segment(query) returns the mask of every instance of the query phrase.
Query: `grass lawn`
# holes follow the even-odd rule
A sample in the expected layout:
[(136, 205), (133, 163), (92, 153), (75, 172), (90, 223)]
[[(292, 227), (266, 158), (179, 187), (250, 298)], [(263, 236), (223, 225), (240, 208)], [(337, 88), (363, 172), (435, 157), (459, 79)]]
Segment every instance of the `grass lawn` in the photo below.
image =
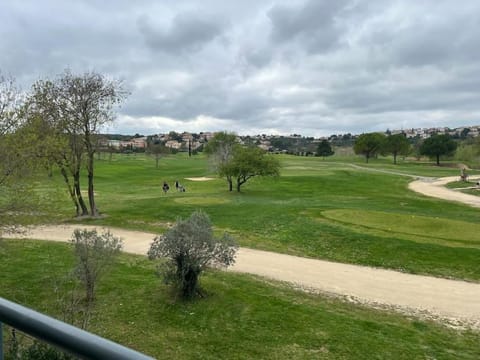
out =
[[(102, 281), (99, 286), (95, 312), (89, 330), (157, 358), (178, 359), (414, 359), (480, 359), (480, 332), (456, 331), (432, 322), (415, 319), (384, 311), (374, 310), (322, 296), (295, 291), (285, 285), (246, 275), (214, 271), (208, 273), (202, 279), (203, 288), (207, 295), (204, 299), (186, 303), (175, 301), (169, 291), (154, 274), (154, 264), (144, 257), (123, 254)], [(0, 242), (1, 296), (55, 316), (59, 315), (53, 288), (70, 269), (73, 263), (73, 254), (68, 244), (35, 241), (7, 240)]]
[[(243, 186), (241, 193), (229, 192), (223, 179), (200, 182), (185, 180), (191, 177), (215, 177), (204, 155), (190, 157), (180, 154), (163, 157), (156, 169), (154, 158), (138, 155), (114, 155), (112, 161), (100, 160), (96, 162), (95, 188), (97, 205), (105, 217), (97, 220), (81, 220), (86, 223), (160, 232), (179, 217), (188, 217), (195, 209), (202, 209), (208, 213), (217, 231), (227, 231), (233, 234), (242, 246), (330, 260), (389, 268), (412, 273), (418, 273), (476, 281), (480, 280), (480, 239), (479, 234), (480, 212), (467, 206), (427, 197), (411, 192), (407, 187), (412, 178), (403, 174), (436, 177), (458, 175), (459, 170), (452, 163), (437, 167), (429, 163), (405, 162), (393, 165), (390, 159), (372, 159), (368, 165), (360, 157), (350, 158), (333, 157), (328, 159), (309, 157), (279, 156), (282, 164), (281, 178), (277, 179), (254, 178)], [(62, 187), (61, 178), (56, 175), (51, 179), (41, 181), (40, 186), (42, 193), (50, 194), (60, 220), (74, 223), (73, 209), (66, 194), (58, 192)], [(187, 188), (185, 193), (175, 192), (172, 185), (177, 178)], [(172, 189), (166, 196), (161, 190), (162, 181), (169, 182)], [(396, 173), (378, 172), (371, 169)]]

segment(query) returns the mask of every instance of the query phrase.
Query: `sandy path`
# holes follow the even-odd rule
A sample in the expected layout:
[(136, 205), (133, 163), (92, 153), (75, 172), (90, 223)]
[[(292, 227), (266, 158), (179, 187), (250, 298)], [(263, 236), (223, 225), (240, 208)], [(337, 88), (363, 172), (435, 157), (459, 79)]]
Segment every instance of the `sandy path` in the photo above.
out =
[[(277, 280), (293, 283), (302, 288), (344, 296), (359, 302), (390, 307), (409, 313), (421, 314), (469, 324), (480, 329), (480, 284), (407, 274), (386, 270), (298, 257), (251, 249), (241, 248), (238, 253), (237, 260), (232, 271), (254, 274)], [(155, 234), (113, 228), (109, 228), (112, 233), (123, 238), (125, 251), (138, 254), (145, 254)], [(92, 226), (61, 225), (57, 226), (42, 226), (34, 228), (25, 236), (30, 238), (63, 241), (69, 239), (74, 228), (93, 228)]]
[[(474, 207), (480, 207), (480, 196), (465, 194), (458, 191), (452, 190), (444, 187), (444, 185), (450, 182), (458, 181), (459, 176), (453, 176), (451, 177), (445, 177), (437, 179), (421, 179), (414, 181), (409, 184), (409, 189), (422, 194), (433, 197), (440, 198), (445, 200), (461, 202)], [(475, 176), (471, 176), (469, 181), (477, 181), (480, 177)]]

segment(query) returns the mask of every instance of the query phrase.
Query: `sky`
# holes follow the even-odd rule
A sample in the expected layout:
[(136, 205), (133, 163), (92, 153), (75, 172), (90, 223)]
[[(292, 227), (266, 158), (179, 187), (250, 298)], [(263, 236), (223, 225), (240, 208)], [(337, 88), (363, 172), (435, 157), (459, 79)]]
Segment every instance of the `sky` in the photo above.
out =
[(14, 77), (24, 92), (38, 79), (54, 78), (67, 69), (79, 74), (94, 70), (111, 79), (120, 79), (130, 95), (118, 109), (116, 120), (104, 130), (110, 133), (147, 134), (172, 132), (230, 131), (240, 134), (299, 134), (318, 137), (334, 134), (369, 132), (424, 127), (480, 125), (480, 1), (476, 0), (277, 0), (162, 0), (76, 0), (3, 0), (0, 13), (0, 73)]

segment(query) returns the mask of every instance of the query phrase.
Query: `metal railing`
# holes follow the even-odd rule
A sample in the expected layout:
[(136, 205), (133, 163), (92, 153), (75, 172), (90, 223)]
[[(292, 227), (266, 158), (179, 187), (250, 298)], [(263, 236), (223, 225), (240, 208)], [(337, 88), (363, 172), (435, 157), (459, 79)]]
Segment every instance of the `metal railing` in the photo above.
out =
[(2, 298), (0, 298), (0, 360), (3, 360), (3, 355), (2, 322), (31, 336), (46, 342), (66, 352), (83, 359), (115, 359), (121, 360), (126, 359), (152, 360), (153, 358), (78, 328), (37, 312), (33, 310)]

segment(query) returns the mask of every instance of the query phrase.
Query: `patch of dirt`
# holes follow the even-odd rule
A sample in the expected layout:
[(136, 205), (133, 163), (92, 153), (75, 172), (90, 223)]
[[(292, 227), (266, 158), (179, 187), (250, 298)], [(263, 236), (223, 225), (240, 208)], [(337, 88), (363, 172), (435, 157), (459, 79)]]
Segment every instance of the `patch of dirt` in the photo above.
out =
[(194, 177), (190, 178), (185, 178), (185, 180), (196, 181), (206, 181), (215, 180), (215, 178), (203, 177)]

